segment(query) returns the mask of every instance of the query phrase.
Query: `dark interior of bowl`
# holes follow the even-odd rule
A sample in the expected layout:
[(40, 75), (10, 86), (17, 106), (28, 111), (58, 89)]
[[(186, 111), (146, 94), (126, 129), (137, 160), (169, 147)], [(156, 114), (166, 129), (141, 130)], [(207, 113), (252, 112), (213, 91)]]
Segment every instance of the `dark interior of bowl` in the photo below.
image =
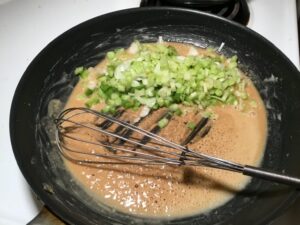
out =
[(58, 99), (64, 103), (77, 81), (73, 73), (74, 69), (79, 66), (94, 66), (102, 59), (107, 51), (120, 47), (127, 47), (135, 39), (145, 42), (156, 42), (159, 36), (168, 41), (191, 43), (197, 46), (218, 48), (222, 42), (225, 44), (221, 52), (227, 56), (238, 55), (240, 67), (251, 77), (259, 91), (265, 103), (268, 114), (268, 138), (265, 155), (262, 163), (262, 167), (293, 175), (299, 175), (298, 163), (300, 156), (298, 149), (300, 145), (300, 78), (298, 70), (291, 63), (277, 48), (260, 36), (246, 28), (220, 18), (188, 10), (167, 8), (156, 9), (144, 8), (120, 11), (95, 18), (77, 26), (61, 35), (47, 46), (33, 61), (24, 74), (17, 88), (11, 109), (10, 128), (12, 145), (19, 166), (28, 182), (36, 193), (52, 211), (69, 223), (74, 224), (116, 224), (143, 223), (154, 224), (159, 223), (180, 224), (265, 224), (274, 217), (295, 198), (296, 192), (286, 187), (255, 179), (242, 191), (226, 204), (207, 213), (179, 219), (163, 219), (143, 218), (122, 213), (113, 210), (109, 207), (96, 202), (80, 188), (66, 170), (56, 148), (53, 139), (53, 115), (49, 115), (48, 104), (53, 99)]

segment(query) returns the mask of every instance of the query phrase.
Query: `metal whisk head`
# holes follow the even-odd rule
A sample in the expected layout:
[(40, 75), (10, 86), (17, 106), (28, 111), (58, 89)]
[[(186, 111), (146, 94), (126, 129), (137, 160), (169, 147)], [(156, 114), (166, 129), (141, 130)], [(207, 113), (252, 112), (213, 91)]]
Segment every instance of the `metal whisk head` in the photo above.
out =
[[(189, 149), (186, 145), (193, 139), (196, 134), (204, 135), (208, 132), (207, 119), (200, 120), (196, 127), (180, 145), (154, 133), (159, 130), (157, 126), (148, 131), (137, 126), (138, 122), (132, 124), (107, 115), (100, 112), (85, 108), (69, 108), (62, 112), (55, 121), (56, 127), (56, 140), (59, 150), (64, 157), (75, 163), (91, 166), (95, 166), (115, 164), (155, 165), (192, 166), (205, 166), (219, 169), (228, 170), (259, 178), (300, 188), (300, 178), (290, 176), (283, 174), (276, 173), (252, 166), (243, 165), (207, 155), (200, 152)], [(121, 115), (123, 111), (119, 111), (116, 115)], [(168, 113), (164, 116), (169, 117)]]
[(192, 140), (195, 135), (201, 133), (205, 135), (208, 131), (210, 127), (206, 126), (208, 119), (206, 118), (201, 120), (196, 127), (180, 145), (169, 140), (152, 132), (158, 127), (148, 131), (137, 126), (97, 111), (85, 108), (69, 108), (62, 112), (56, 120), (56, 140), (60, 151), (63, 156), (72, 161), (81, 164), (89, 165), (112, 164), (145, 164), (149, 165), (164, 164), (182, 166), (182, 165), (195, 166), (204, 166), (241, 172), (244, 167), (239, 164), (235, 163), (193, 151), (185, 145)]

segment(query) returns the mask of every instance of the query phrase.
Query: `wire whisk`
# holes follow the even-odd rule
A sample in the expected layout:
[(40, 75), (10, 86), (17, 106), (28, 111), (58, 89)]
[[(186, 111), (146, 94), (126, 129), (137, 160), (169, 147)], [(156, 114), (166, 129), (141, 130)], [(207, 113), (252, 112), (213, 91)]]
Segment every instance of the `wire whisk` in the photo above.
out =
[[(196, 135), (204, 136), (209, 132), (210, 126), (207, 118), (202, 118), (194, 129), (181, 144), (175, 143), (155, 133), (160, 129), (157, 126), (149, 131), (137, 126), (140, 121), (133, 123), (127, 122), (117, 118), (124, 112), (119, 110), (116, 115), (112, 116), (87, 108), (69, 108), (60, 113), (57, 119), (55, 119), (56, 128), (56, 140), (58, 148), (63, 157), (75, 163), (93, 166), (108, 164), (160, 165), (187, 166), (203, 166), (237, 172), (246, 175), (293, 186), (300, 187), (300, 179), (298, 178), (276, 173), (252, 166), (244, 165), (208, 155), (188, 148), (187, 145)], [(164, 117), (170, 117), (171, 114), (165, 113)]]

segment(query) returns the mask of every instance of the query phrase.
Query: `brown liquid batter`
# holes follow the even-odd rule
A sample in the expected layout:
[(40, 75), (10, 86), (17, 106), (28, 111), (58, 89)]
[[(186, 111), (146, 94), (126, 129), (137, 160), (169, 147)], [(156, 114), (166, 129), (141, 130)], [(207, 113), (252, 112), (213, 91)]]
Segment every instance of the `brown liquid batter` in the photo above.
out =
[[(202, 167), (189, 167), (118, 165), (101, 166), (94, 168), (76, 164), (65, 159), (65, 165), (78, 182), (92, 195), (100, 201), (120, 211), (148, 217), (181, 217), (203, 212), (219, 206), (234, 197), (235, 193), (245, 187), (250, 178), (237, 173)], [(258, 166), (263, 155), (267, 132), (267, 124), (265, 108), (259, 95), (253, 84), (249, 81), (247, 90), (251, 99), (256, 101), (257, 107), (251, 108), (243, 112), (236, 109), (232, 106), (216, 106), (211, 109), (218, 116), (213, 121), (213, 125), (210, 131), (204, 138), (195, 140), (189, 147), (194, 150), (243, 164)], [(170, 122), (159, 134), (179, 144), (190, 131), (186, 126), (186, 122), (199, 120), (200, 114), (191, 109), (187, 109), (187, 113), (182, 116), (175, 116)], [(74, 107), (84, 107), (84, 101), (77, 97), (84, 91), (80, 82), (75, 88), (65, 108)], [(160, 109), (149, 116), (140, 126), (150, 129), (164, 109)], [(190, 46), (176, 43), (167, 43), (173, 45), (181, 55), (186, 55), (190, 50)], [(104, 69), (105, 61), (91, 70), (95, 71)], [(133, 117), (137, 112), (127, 112), (122, 118)], [(196, 50), (201, 54), (207, 53), (201, 49)], [(97, 108), (102, 108), (101, 104)]]

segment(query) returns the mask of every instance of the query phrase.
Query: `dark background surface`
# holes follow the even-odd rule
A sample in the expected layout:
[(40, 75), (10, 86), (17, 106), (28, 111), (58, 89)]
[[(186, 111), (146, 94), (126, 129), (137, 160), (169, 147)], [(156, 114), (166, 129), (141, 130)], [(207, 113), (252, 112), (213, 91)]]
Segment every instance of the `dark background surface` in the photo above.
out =
[(299, 225), (300, 223), (300, 201), (299, 196), (298, 198), (294, 204), (288, 209), (286, 213), (285, 213), (277, 219), (271, 223), (269, 224), (272, 225)]

